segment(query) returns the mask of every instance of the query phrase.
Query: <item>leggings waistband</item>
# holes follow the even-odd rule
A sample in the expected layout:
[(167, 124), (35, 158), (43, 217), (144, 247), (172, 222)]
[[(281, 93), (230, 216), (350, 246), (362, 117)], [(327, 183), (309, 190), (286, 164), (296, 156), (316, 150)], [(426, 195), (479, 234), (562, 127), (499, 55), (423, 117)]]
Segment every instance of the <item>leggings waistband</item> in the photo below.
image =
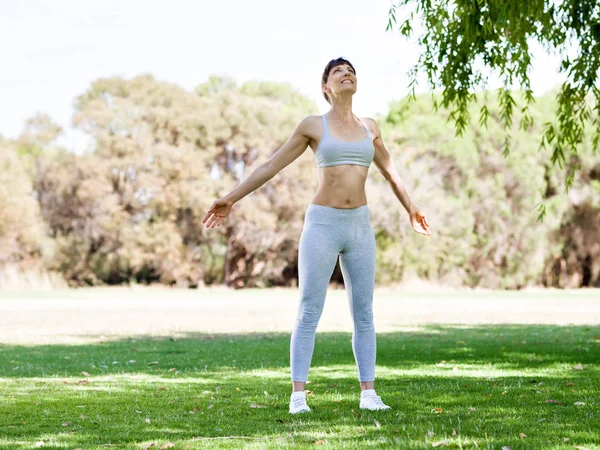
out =
[(366, 222), (368, 223), (370, 218), (370, 212), (367, 204), (361, 206), (356, 208), (337, 208), (310, 203), (306, 211), (305, 220), (317, 220), (321, 222), (325, 222), (334, 224), (337, 222), (347, 222), (351, 221)]

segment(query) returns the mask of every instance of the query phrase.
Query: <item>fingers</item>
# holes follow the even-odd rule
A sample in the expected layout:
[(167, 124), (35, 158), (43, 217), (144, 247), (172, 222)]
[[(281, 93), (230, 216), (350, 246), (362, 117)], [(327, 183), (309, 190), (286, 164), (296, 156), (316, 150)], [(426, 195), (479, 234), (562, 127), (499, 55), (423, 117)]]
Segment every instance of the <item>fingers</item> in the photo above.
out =
[(425, 232), (426, 231), (428, 234), (426, 235), (430, 235), (431, 233), (429, 229), (429, 224), (427, 220), (425, 215), (422, 215), (421, 220), (421, 224)]
[(225, 219), (225, 216), (219, 216), (213, 213), (211, 214), (209, 213), (203, 220), (203, 224), (210, 215), (210, 219), (204, 225), (208, 228), (214, 228), (222, 225)]
[(417, 232), (426, 236), (430, 236), (431, 235), (431, 231), (430, 231), (428, 226), (423, 218), (420, 218), (420, 220), (414, 222), (413, 227), (413, 229)]
[(211, 206), (208, 210), (206, 214), (202, 220), (202, 223), (204, 223), (210, 218), (213, 213), (213, 206)]

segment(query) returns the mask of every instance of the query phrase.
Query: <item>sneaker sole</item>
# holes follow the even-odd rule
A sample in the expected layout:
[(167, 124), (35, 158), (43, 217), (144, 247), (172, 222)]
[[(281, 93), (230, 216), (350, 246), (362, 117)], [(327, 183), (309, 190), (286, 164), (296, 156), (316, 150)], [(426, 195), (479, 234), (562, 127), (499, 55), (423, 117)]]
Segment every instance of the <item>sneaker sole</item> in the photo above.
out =
[(393, 408), (389, 407), (391, 408), (374, 408), (360, 407), (360, 409), (365, 410), (377, 411), (382, 410), (389, 410)]

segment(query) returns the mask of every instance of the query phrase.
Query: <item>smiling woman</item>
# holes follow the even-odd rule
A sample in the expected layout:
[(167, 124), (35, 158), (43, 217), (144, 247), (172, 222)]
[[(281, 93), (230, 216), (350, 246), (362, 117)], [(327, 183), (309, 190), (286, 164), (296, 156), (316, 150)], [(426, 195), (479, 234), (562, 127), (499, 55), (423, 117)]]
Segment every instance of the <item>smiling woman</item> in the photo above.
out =
[(316, 330), (323, 309), (329, 281), (339, 258), (354, 328), (352, 336), (352, 347), (358, 371), (358, 379), (361, 389), (360, 408), (369, 410), (390, 409), (374, 391), (376, 342), (372, 308), (375, 276), (376, 246), (365, 191), (365, 185), (370, 165), (374, 162), (407, 212), (414, 231), (427, 236), (431, 234), (426, 217), (411, 201), (395, 168), (392, 158), (383, 144), (379, 127), (373, 119), (356, 117), (352, 111), (352, 99), (357, 90), (357, 77), (355, 67), (345, 58), (336, 58), (327, 64), (321, 78), (322, 93), (331, 108), (327, 114), (320, 116), (307, 116), (298, 125), (287, 142), (245, 180), (227, 195), (213, 203), (203, 220), (207, 227), (221, 226), (234, 203), (264, 184), (301, 155), (310, 146), (314, 153), (318, 172), (318, 188), (306, 211), (303, 228), (299, 243), (298, 266), (299, 301), (297, 315), (290, 342), (290, 362), (293, 390), (290, 400), (290, 413), (309, 412), (304, 390), (313, 354)]

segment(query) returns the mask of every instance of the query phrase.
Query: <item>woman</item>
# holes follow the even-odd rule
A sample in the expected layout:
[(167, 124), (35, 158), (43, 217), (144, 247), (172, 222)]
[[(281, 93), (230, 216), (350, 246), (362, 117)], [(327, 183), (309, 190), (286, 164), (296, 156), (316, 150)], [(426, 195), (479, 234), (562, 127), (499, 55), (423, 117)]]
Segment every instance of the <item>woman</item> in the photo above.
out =
[(361, 389), (360, 408), (370, 410), (389, 409), (374, 390), (376, 341), (372, 310), (375, 273), (376, 245), (364, 188), (369, 167), (372, 161), (388, 182), (396, 196), (407, 211), (412, 228), (417, 232), (427, 236), (431, 235), (426, 217), (411, 201), (382, 140), (380, 129), (374, 119), (361, 120), (352, 113), (352, 98), (357, 89), (356, 72), (351, 62), (339, 57), (328, 63), (322, 76), (322, 93), (332, 108), (323, 116), (307, 116), (299, 123), (286, 143), (246, 179), (227, 195), (212, 204), (202, 222), (212, 228), (222, 225), (233, 204), (261, 186), (302, 154), (309, 145), (314, 152), (318, 171), (318, 189), (308, 206), (299, 243), (298, 265), (299, 287), (299, 305), (295, 325), (291, 336), (290, 357), (292, 388), (289, 413), (309, 412), (304, 390), (313, 353), (316, 330), (323, 308), (329, 282), (339, 255), (344, 282), (354, 326), (352, 344)]

